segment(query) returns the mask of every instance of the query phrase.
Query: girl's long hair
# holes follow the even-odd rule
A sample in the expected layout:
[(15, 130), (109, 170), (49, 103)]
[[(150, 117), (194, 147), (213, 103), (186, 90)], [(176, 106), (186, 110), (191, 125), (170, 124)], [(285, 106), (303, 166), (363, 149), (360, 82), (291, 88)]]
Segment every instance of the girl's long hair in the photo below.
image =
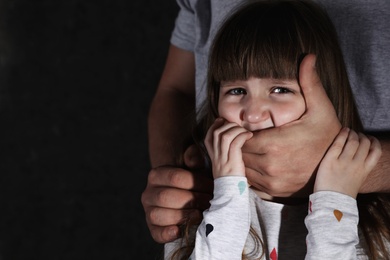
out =
[[(210, 53), (207, 82), (208, 86), (206, 102), (200, 112), (198, 125), (195, 129), (194, 139), (205, 152), (203, 141), (208, 129), (218, 116), (218, 105), (220, 86), (221, 81), (245, 80), (251, 77), (285, 79), (298, 79), (300, 62), (307, 53), (316, 54), (316, 69), (324, 88), (336, 111), (341, 124), (357, 131), (363, 131), (362, 126), (350, 86), (341, 50), (337, 38), (337, 33), (326, 12), (318, 5), (306, 0), (295, 1), (291, 0), (269, 0), (252, 2), (242, 7), (229, 18), (222, 26), (216, 36)], [(366, 253), (371, 259), (390, 259), (386, 246), (390, 238), (390, 202), (389, 195), (371, 194), (357, 196), (360, 220), (359, 226), (363, 234)]]

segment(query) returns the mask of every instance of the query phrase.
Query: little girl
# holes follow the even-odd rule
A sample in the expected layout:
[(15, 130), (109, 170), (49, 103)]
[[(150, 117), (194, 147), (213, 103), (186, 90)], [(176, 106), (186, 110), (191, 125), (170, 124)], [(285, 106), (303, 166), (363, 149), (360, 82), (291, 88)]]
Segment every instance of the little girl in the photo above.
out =
[[(379, 143), (376, 139), (354, 132), (362, 129), (351, 92), (336, 34), (332, 24), (325, 12), (314, 3), (307, 1), (272, 0), (252, 3), (241, 8), (226, 21), (216, 36), (210, 55), (208, 81), (208, 98), (200, 117), (197, 139), (204, 140), (214, 179), (214, 196), (209, 209), (205, 211), (203, 221), (195, 230), (189, 221), (185, 239), (166, 245), (166, 258), (192, 259), (389, 259), (390, 219), (389, 213), (390, 205), (388, 198), (381, 195), (357, 195), (359, 188), (380, 157), (381, 151)], [(273, 127), (279, 127), (300, 118), (305, 113), (306, 105), (299, 80), (299, 70), (306, 70), (315, 65), (320, 80), (343, 126), (322, 161), (314, 178), (313, 194), (308, 198), (274, 198), (263, 192), (255, 174), (246, 174), (241, 148), (251, 137), (253, 132)]]

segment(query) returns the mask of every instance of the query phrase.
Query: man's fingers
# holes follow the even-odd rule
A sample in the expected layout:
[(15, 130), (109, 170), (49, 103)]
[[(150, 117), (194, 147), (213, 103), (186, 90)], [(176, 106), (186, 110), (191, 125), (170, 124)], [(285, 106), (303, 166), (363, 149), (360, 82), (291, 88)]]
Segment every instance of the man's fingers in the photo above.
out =
[(208, 193), (212, 193), (213, 187), (213, 180), (201, 173), (197, 172), (193, 172), (181, 168), (165, 166), (161, 166), (153, 169), (149, 172), (148, 181), (148, 185), (155, 186), (166, 187), (170, 187), (192, 191), (204, 192)]
[(230, 159), (233, 155), (234, 156), (237, 158), (242, 157), (242, 153), (241, 149), (247, 140), (248, 141), (253, 135), (253, 133), (252, 132), (244, 131), (246, 132), (242, 132), (231, 142), (229, 152), (229, 157)]
[(147, 219), (150, 224), (154, 226), (161, 226), (161, 227), (178, 225), (185, 224), (186, 220), (191, 219), (191, 221), (197, 222), (202, 219), (202, 214), (200, 210), (194, 209), (188, 209), (184, 210), (178, 209), (171, 209), (165, 208), (155, 207), (150, 209), (148, 213)]
[(209, 202), (212, 198), (213, 182), (211, 178), (206, 177), (200, 173), (194, 173), (184, 169), (173, 167), (164, 167), (166, 166), (153, 169), (149, 172), (147, 189), (142, 193), (141, 200), (144, 208), (149, 229), (154, 240), (160, 243), (166, 243), (178, 238), (180, 234), (178, 225), (184, 224), (185, 219), (198, 220), (203, 210), (209, 207)]
[(212, 195), (207, 193), (202, 193), (172, 188), (157, 188), (153, 189), (153, 192), (143, 193), (141, 200), (144, 207), (149, 205), (158, 207), (174, 209), (198, 209), (203, 210), (208, 208)]
[(275, 127), (277, 128), (272, 128), (260, 131), (254, 132), (251, 138), (245, 142), (242, 148), (242, 150), (244, 157), (244, 163), (246, 158), (246, 156), (251, 157), (258, 157), (257, 155), (265, 154), (270, 146), (267, 145), (272, 142), (276, 140), (272, 138), (273, 136), (277, 138), (278, 138), (278, 134), (280, 130), (280, 127)]
[[(202, 219), (202, 212), (198, 210), (175, 210), (161, 209), (155, 208), (162, 211), (158, 212), (153, 212), (154, 216), (150, 215), (147, 219), (148, 220), (149, 229), (154, 240), (159, 243), (167, 243), (179, 238), (181, 233), (179, 225), (184, 225), (190, 218), (191, 224), (199, 224)], [(168, 222), (159, 222), (158, 219), (163, 220), (174, 220), (177, 222), (172, 221)], [(164, 218), (159, 218), (156, 214), (160, 214)]]
[(272, 177), (263, 174), (254, 169), (248, 168), (246, 168), (245, 171), (246, 177), (247, 175), (248, 180), (251, 180), (250, 183), (255, 189), (275, 197), (285, 197), (291, 194), (291, 191), (287, 189), (289, 188), (285, 183), (281, 182), (277, 179), (276, 180)]
[(159, 226), (149, 226), (149, 229), (152, 236), (154, 240), (158, 243), (164, 244), (175, 240), (175, 239), (179, 238), (180, 232), (180, 230), (178, 226), (167, 226), (163, 227)]
[(192, 169), (196, 169), (203, 168), (204, 166), (204, 162), (202, 153), (198, 147), (197, 145), (193, 144), (186, 149), (184, 153), (184, 163), (188, 168)]

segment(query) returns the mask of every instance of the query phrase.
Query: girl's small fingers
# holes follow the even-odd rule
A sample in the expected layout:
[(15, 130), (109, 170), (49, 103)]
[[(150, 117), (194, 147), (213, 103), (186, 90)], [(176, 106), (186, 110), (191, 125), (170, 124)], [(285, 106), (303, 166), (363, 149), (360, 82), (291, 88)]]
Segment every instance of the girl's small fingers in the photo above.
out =
[(242, 156), (242, 152), (241, 149), (245, 142), (250, 139), (253, 135), (253, 133), (249, 131), (245, 131), (236, 136), (232, 142), (231, 143), (229, 151), (229, 159), (233, 157), (234, 156), (239, 157), (237, 156)]
[(328, 151), (326, 155), (329, 156), (336, 158), (338, 158), (342, 152), (349, 135), (350, 129), (345, 127), (343, 128), (342, 128), (340, 132), (336, 137), (334, 141)]
[(206, 149), (208, 150), (210, 158), (219, 158), (223, 161), (226, 160), (227, 156), (227, 151), (224, 150), (223, 143), (224, 143), (223, 139), (226, 139), (225, 134), (230, 131), (230, 130), (238, 127), (239, 126), (235, 123), (227, 122), (222, 118), (218, 118), (214, 123), (209, 129), (206, 135), (205, 141)]
[[(210, 155), (219, 156), (220, 150), (220, 138), (221, 134), (230, 128), (236, 126), (236, 124), (227, 122), (222, 118), (217, 118), (213, 124), (209, 129), (206, 135), (205, 142), (209, 144), (206, 147)], [(209, 152), (212, 151), (212, 153)]]
[(231, 146), (235, 139), (243, 133), (245, 133), (248, 131), (247, 130), (241, 127), (237, 126), (234, 127), (233, 127), (224, 132), (221, 138), (220, 148), (222, 157), (224, 160), (228, 160), (229, 158), (229, 153), (232, 148)]
[(358, 133), (359, 142), (358, 145), (357, 150), (353, 158), (355, 160), (361, 161), (364, 162), (369, 152), (371, 142), (364, 134), (360, 133)]
[(348, 137), (341, 154), (340, 154), (339, 158), (342, 159), (353, 159), (359, 146), (359, 137), (357, 133), (354, 130), (350, 129)]
[(207, 133), (205, 138), (204, 143), (206, 147), (208, 153), (211, 158), (212, 158), (214, 153), (213, 142), (213, 132), (211, 128), (210, 128)]
[(214, 153), (214, 149), (213, 145), (214, 141), (213, 139), (214, 131), (218, 128), (222, 126), (224, 122), (223, 118), (217, 118), (215, 121), (208, 130), (206, 134), (204, 142), (207, 150), (210, 156)]
[(225, 122), (222, 126), (216, 129), (215, 130), (213, 134), (213, 141), (214, 157), (216, 157), (226, 160), (226, 153), (223, 149), (223, 141), (225, 133), (230, 131), (230, 129), (237, 127), (237, 124), (233, 123)]
[(231, 144), (231, 148), (229, 150), (228, 158), (233, 172), (234, 170), (235, 174), (239, 174), (243, 176), (245, 176), (245, 165), (243, 161), (242, 154), (242, 149), (241, 149), (245, 142), (253, 136), (253, 132), (244, 132), (239, 135), (233, 140)]
[(380, 142), (374, 137), (368, 136), (370, 137), (368, 137), (371, 142), (371, 143), (368, 155), (365, 161), (367, 170), (370, 171), (375, 167), (379, 160), (382, 154), (382, 150)]
[(217, 118), (214, 122), (210, 127), (208, 131), (207, 130), (206, 138), (212, 138), (212, 135), (216, 129), (220, 128), (224, 123), (224, 119), (222, 118)]

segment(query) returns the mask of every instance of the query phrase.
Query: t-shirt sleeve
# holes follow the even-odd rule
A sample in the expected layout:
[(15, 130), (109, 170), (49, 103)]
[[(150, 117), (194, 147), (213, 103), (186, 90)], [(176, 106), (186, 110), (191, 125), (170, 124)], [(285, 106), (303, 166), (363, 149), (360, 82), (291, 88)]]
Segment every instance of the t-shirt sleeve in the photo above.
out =
[(328, 191), (315, 192), (310, 196), (308, 214), (305, 220), (305, 224), (308, 230), (307, 241), (307, 254), (305, 259), (357, 259), (356, 247), (359, 243), (358, 230), (358, 222), (359, 220), (356, 200), (349, 196), (340, 193)]
[(210, 201), (211, 207), (203, 213), (204, 219), (197, 229), (196, 236), (195, 247), (190, 259), (242, 259), (242, 254), (249, 231), (250, 227), (250, 214), (248, 186), (246, 177), (233, 176), (231, 177), (223, 177), (215, 179), (214, 184), (214, 198)]
[(175, 45), (175, 46), (188, 51), (194, 52), (195, 40), (195, 13), (190, 0), (177, 0), (180, 10), (177, 17), (175, 21), (175, 26), (171, 36), (171, 44)]

